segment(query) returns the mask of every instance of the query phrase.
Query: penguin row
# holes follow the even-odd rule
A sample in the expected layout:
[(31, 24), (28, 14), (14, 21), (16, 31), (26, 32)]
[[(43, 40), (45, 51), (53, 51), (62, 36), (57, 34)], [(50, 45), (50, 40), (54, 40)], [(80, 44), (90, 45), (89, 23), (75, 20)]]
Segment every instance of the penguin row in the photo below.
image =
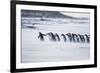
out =
[(90, 35), (86, 34), (81, 34), (69, 33), (63, 34), (63, 33), (59, 35), (58, 33), (53, 33), (51, 32), (44, 34), (41, 32), (39, 32), (38, 39), (41, 39), (39, 40), (44, 41), (47, 36), (51, 42), (52, 41), (59, 42), (63, 40), (65, 42), (69, 42), (67, 41), (72, 42), (78, 42), (89, 43), (90, 41)]

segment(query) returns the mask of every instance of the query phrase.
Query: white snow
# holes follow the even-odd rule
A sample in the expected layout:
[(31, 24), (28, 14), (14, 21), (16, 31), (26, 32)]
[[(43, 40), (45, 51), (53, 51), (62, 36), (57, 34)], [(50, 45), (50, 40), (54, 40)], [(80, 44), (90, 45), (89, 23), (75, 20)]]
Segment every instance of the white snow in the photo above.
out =
[(28, 28), (22, 28), (22, 49), (21, 54), (22, 52), (22, 57), (20, 58), (22, 58), (21, 62), (23, 63), (38, 62), (50, 62), (54, 61), (52, 62), (59, 61), (67, 61), (82, 60), (86, 60), (90, 58), (90, 44), (88, 43), (74, 43), (61, 41), (59, 42), (54, 42), (50, 41), (47, 37), (45, 40), (46, 41), (40, 41), (38, 38), (39, 33), (38, 32), (46, 33), (51, 32), (60, 34), (62, 33), (66, 33), (71, 32), (69, 33), (84, 34), (89, 34), (90, 32), (89, 24), (75, 24), (71, 23), (67, 24), (58, 24), (46, 25), (47, 24), (48, 24), (46, 21), (44, 25), (40, 24), (41, 25), (35, 25), (36, 29)]

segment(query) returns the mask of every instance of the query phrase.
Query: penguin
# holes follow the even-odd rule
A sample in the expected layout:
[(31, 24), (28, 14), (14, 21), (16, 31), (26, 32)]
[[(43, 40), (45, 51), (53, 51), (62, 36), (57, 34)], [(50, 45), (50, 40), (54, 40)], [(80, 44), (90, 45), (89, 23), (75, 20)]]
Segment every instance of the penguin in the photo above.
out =
[(60, 38), (58, 34), (56, 33), (53, 35), (58, 38), (57, 39), (59, 42), (60, 40)]
[(50, 40), (55, 41), (56, 41), (55, 35), (51, 32), (50, 32), (45, 35), (49, 35)]
[(79, 37), (81, 42), (85, 42), (85, 40), (84, 35), (82, 35), (78, 34)]
[(44, 37), (45, 35), (40, 32), (39, 33), (38, 39), (41, 39), (39, 40), (44, 41)]
[(70, 41), (71, 43), (72, 41), (72, 37), (71, 33), (67, 33), (66, 35), (67, 35)]
[(60, 35), (63, 37), (65, 43), (67, 41), (66, 36), (63, 34)]
[(90, 35), (85, 34), (86, 40), (87, 38), (87, 43), (91, 42), (90, 41)]
[(79, 42), (79, 39), (77, 34), (72, 33), (72, 38), (74, 42)]

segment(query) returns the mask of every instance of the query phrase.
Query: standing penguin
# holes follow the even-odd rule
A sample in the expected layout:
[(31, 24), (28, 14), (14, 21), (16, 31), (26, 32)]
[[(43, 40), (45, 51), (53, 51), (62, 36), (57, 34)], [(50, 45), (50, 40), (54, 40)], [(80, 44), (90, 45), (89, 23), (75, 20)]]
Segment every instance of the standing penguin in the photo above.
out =
[(85, 34), (86, 39), (89, 44), (90, 41), (90, 35)]
[(54, 34), (55, 38), (57, 38), (58, 41), (60, 41), (60, 38), (58, 34), (56, 33)]
[(79, 42), (79, 39), (77, 34), (72, 33), (72, 37), (74, 42)]
[(44, 41), (44, 37), (45, 35), (40, 32), (39, 33), (38, 39), (41, 39), (39, 40)]
[(80, 38), (80, 42), (85, 42), (85, 40), (84, 35), (82, 35), (78, 34), (79, 38)]
[(45, 35), (49, 35), (50, 40), (55, 41), (56, 41), (55, 35), (51, 32), (50, 32)]
[(63, 37), (65, 43), (67, 41), (66, 36), (63, 34), (60, 35)]
[(70, 41), (71, 43), (73, 39), (72, 40), (72, 36), (71, 33), (67, 33), (66, 35), (67, 35)]

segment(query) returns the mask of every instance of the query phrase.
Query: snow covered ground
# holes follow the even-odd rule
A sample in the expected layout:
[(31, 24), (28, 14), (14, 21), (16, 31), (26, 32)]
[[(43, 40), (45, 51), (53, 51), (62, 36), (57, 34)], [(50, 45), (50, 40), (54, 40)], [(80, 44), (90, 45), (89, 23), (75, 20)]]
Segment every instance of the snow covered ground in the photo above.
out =
[[(22, 24), (22, 35), (21, 33), (22, 41), (22, 45), (21, 54), (22, 52), (21, 61), (23, 63), (40, 62), (50, 62), (63, 61), (67, 61), (84, 60), (88, 60), (90, 57), (90, 44), (88, 43), (67, 42), (64, 42), (62, 39), (60, 42), (56, 42), (50, 41), (48, 37), (45, 38), (45, 41), (42, 41), (38, 39), (39, 32), (46, 33), (51, 32), (60, 34), (64, 33), (63, 34), (69, 33), (84, 34), (88, 34), (89, 36), (90, 32), (90, 30), (89, 19), (88, 21), (87, 19), (88, 23), (74, 23), (74, 22), (72, 23), (68, 21), (68, 23), (67, 24), (63, 23), (59, 24), (59, 21), (38, 21), (38, 24), (33, 25), (31, 24)], [(31, 21), (35, 23), (37, 23), (33, 21), (33, 20)], [(30, 28), (30, 26), (31, 26), (33, 27)], [(27, 27), (28, 25), (29, 27)]]

